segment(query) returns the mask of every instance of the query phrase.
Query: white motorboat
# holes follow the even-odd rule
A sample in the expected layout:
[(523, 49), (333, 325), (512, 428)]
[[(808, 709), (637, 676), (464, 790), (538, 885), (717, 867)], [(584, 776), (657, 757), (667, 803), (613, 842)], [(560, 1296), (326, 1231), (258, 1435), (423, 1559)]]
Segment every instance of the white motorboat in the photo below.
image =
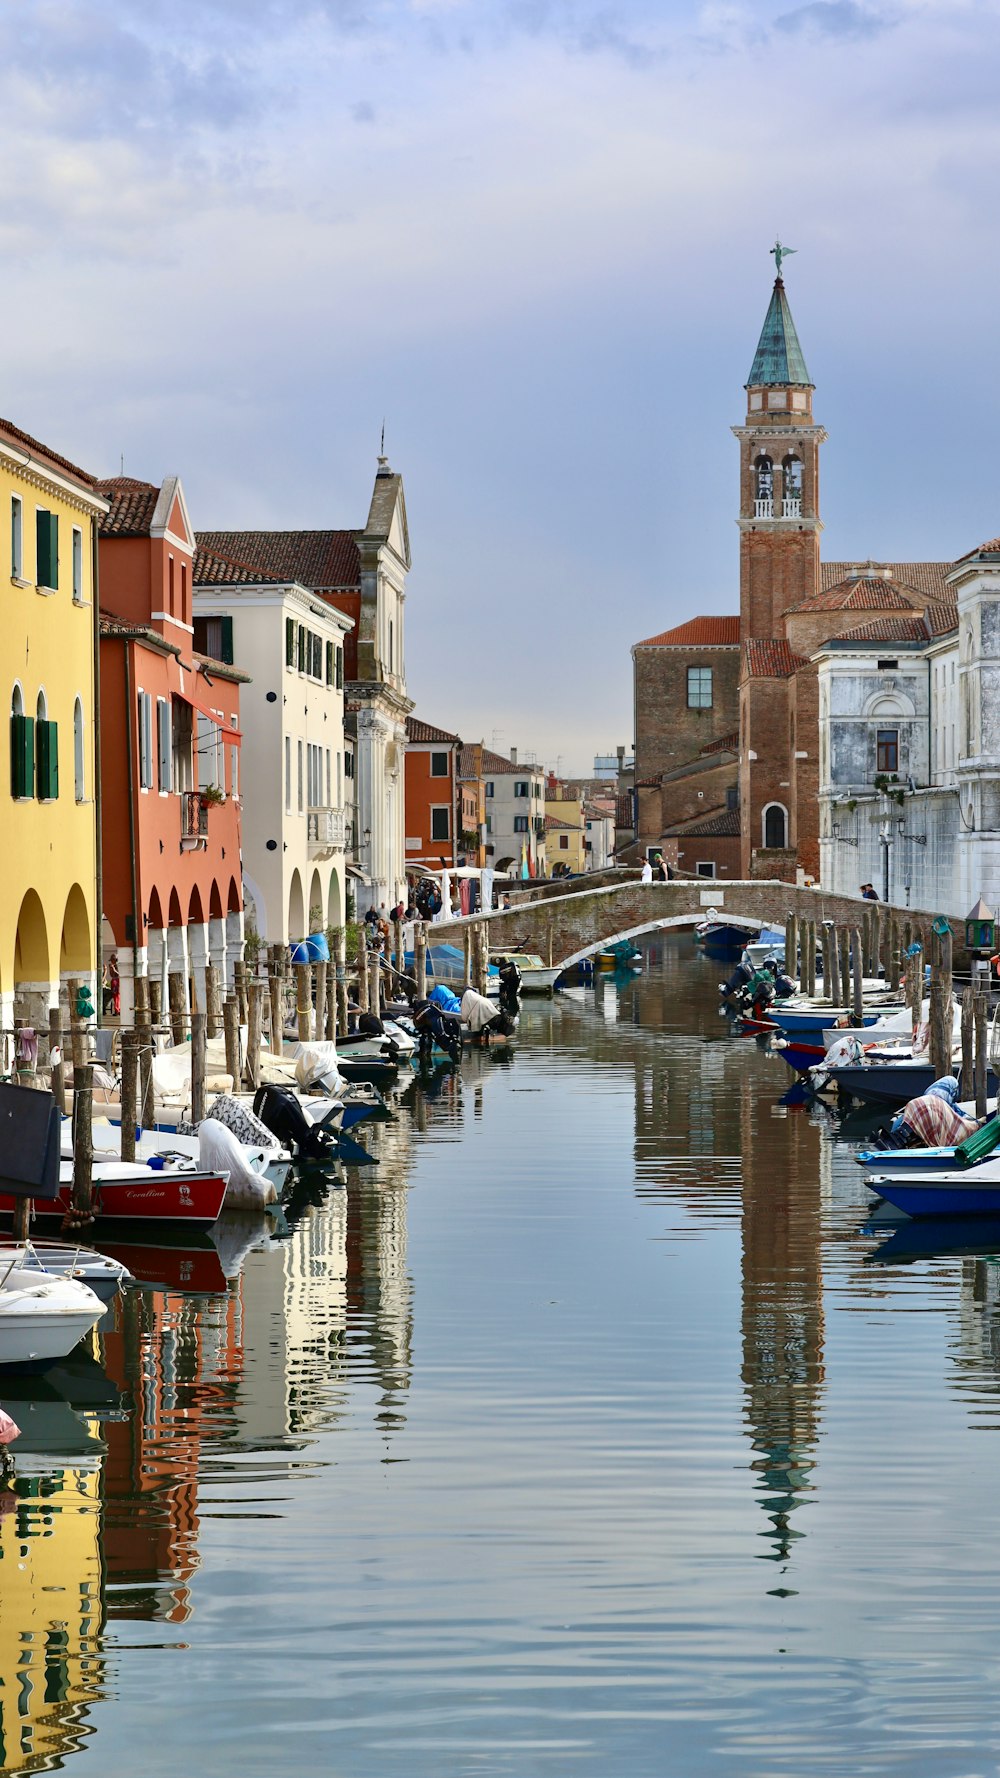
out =
[(540, 955), (510, 951), (490, 953), (491, 964), (509, 960), (516, 965), (521, 975), (520, 994), (552, 993), (563, 970), (563, 966), (546, 965)]
[(105, 1303), (111, 1302), (120, 1289), (132, 1281), (131, 1273), (120, 1262), (91, 1248), (49, 1238), (40, 1237), (21, 1243), (8, 1236), (0, 1236), (0, 1272), (10, 1265), (38, 1274), (72, 1278), (85, 1284)]
[(47, 1275), (35, 1268), (11, 1264), (0, 1277), (0, 1368), (31, 1366), (40, 1367), (66, 1357), (103, 1316), (105, 1306), (100, 1297), (87, 1285), (71, 1277)]

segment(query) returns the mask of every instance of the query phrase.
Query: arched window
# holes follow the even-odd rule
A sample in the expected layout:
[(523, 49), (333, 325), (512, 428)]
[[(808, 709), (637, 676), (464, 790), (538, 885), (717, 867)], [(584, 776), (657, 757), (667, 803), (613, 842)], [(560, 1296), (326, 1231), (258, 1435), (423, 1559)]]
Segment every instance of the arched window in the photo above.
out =
[(799, 517), (801, 512), (803, 464), (795, 454), (789, 454), (784, 458), (782, 466), (783, 474), (783, 492), (782, 517)]
[(81, 700), (76, 698), (74, 708), (74, 767), (75, 799), (79, 804), (85, 800), (84, 720)]
[(763, 810), (763, 843), (765, 849), (782, 849), (786, 848), (787, 822), (787, 813), (783, 806), (773, 802)]
[(755, 461), (755, 517), (769, 517), (773, 515), (773, 498), (774, 480), (772, 459), (766, 455), (761, 455)]
[(35, 734), (35, 794), (40, 801), (55, 801), (58, 797), (58, 736), (57, 723), (48, 721), (46, 696), (43, 689), (38, 692), (36, 707)]
[(10, 725), (11, 755), (11, 793), (14, 798), (31, 798), (34, 794), (34, 747), (31, 721), (25, 717), (22, 690), (16, 683), (12, 691)]

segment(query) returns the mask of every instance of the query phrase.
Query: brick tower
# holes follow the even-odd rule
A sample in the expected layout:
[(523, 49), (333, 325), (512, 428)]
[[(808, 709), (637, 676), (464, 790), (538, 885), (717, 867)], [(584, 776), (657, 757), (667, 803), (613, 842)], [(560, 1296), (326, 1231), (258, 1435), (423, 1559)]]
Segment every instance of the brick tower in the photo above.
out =
[(820, 591), (819, 447), (827, 435), (812, 419), (813, 390), (785, 293), (778, 248), (776, 255), (779, 270), (746, 388), (747, 414), (745, 423), (733, 430), (740, 443), (740, 640), (784, 637), (782, 615)]

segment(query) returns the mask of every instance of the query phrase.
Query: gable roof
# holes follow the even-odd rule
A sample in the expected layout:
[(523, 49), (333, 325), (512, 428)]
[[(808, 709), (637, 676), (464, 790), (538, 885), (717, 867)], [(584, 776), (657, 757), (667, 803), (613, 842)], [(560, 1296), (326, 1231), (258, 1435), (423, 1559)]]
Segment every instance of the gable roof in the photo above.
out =
[(812, 387), (785, 292), (783, 281), (779, 276), (775, 281), (771, 298), (746, 386), (792, 385)]
[(808, 664), (806, 658), (793, 652), (786, 639), (750, 639), (743, 644), (743, 676), (747, 678), (787, 678)]
[(97, 486), (96, 477), (53, 451), (48, 447), (7, 420), (0, 419), (0, 442), (9, 444), (20, 450), (26, 450), (41, 463), (59, 471), (79, 483), (89, 491), (95, 490)]
[(406, 721), (407, 741), (418, 744), (439, 742), (461, 747), (462, 743), (458, 735), (441, 729), (412, 716), (407, 716)]
[(100, 480), (95, 485), (97, 491), (110, 502), (108, 512), (102, 516), (99, 528), (100, 536), (136, 537), (149, 535), (153, 517), (160, 495), (160, 488), (153, 484), (132, 478), (113, 477)]
[(691, 647), (738, 646), (740, 620), (738, 615), (730, 616), (699, 616), (670, 629), (632, 645), (636, 647), (664, 646), (669, 647)]
[(833, 643), (847, 644), (865, 642), (909, 644), (927, 642), (957, 629), (957, 612), (955, 608), (940, 604), (929, 605), (926, 615), (888, 616), (875, 619), (834, 639)]
[(484, 747), (482, 755), (483, 773), (492, 777), (500, 775), (522, 775), (541, 774), (542, 767), (527, 762), (515, 763), (508, 758)]
[(287, 582), (295, 581), (312, 590), (357, 590), (360, 585), (360, 563), (355, 532), (349, 531), (319, 530), (315, 531), (231, 531), (197, 532), (196, 539), (198, 545), (215, 554), (243, 564), (259, 577)]

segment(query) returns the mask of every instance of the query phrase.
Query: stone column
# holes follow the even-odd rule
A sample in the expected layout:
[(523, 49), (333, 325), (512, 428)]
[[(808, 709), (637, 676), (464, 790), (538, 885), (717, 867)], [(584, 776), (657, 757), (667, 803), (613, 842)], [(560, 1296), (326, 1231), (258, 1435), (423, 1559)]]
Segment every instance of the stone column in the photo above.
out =
[(209, 923), (189, 923), (186, 929), (189, 964), (189, 971), (194, 983), (194, 991), (198, 1005), (198, 1010), (204, 1012), (207, 1006), (206, 991), (205, 968), (210, 959), (209, 943), (210, 939)]
[(209, 962), (218, 971), (224, 997), (229, 990), (230, 983), (226, 975), (227, 949), (227, 939), (226, 920), (224, 916), (210, 918), (208, 925)]
[[(134, 951), (132, 945), (125, 945), (118, 951), (118, 965), (120, 981), (120, 1021), (123, 1028), (135, 1025), (135, 1001), (133, 971), (140, 976), (148, 975), (148, 951), (146, 947), (140, 947)], [(74, 979), (80, 975), (80, 971), (70, 972)]]
[(225, 917), (225, 981), (227, 995), (235, 990), (235, 963), (243, 960), (244, 950), (244, 914), (241, 910), (237, 912), (229, 912)]
[(188, 929), (183, 926), (174, 926), (167, 929), (168, 970), (170, 974), (176, 974), (182, 977), (184, 983), (185, 1001), (185, 1011), (189, 1010), (190, 997), (188, 984), (189, 972)]

